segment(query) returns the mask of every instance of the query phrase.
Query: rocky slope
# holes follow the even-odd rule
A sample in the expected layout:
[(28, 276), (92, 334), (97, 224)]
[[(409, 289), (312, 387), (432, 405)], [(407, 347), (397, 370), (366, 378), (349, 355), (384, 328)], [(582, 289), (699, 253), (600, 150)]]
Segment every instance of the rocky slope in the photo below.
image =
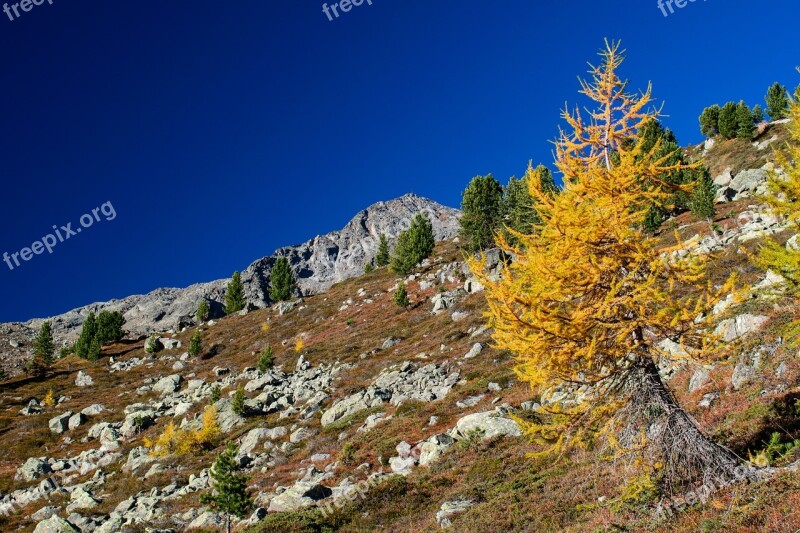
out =
[[(268, 287), (271, 269), (277, 257), (288, 257), (303, 295), (315, 294), (330, 288), (333, 284), (362, 274), (366, 263), (373, 258), (377, 250), (380, 235), (384, 233), (391, 242), (407, 227), (415, 214), (426, 213), (432, 222), (435, 238), (440, 241), (457, 235), (459, 211), (415, 195), (409, 194), (390, 201), (377, 203), (358, 213), (343, 229), (319, 236), (299, 245), (280, 248), (272, 255), (255, 261), (241, 273), (248, 303), (254, 308), (263, 308), (269, 304)], [(210, 303), (212, 317), (221, 316), (227, 279), (223, 279), (182, 288), (160, 288), (146, 294), (87, 305), (50, 318), (57, 340), (65, 342), (74, 340), (83, 322), (90, 312), (98, 313), (103, 310), (121, 311), (126, 319), (125, 328), (134, 336), (145, 335), (153, 331), (177, 331), (195, 322), (193, 316), (200, 299), (207, 299)], [(7, 373), (14, 374), (20, 372), (22, 363), (30, 354), (30, 339), (35, 335), (44, 319), (35, 319), (24, 323), (0, 324), (0, 361)]]

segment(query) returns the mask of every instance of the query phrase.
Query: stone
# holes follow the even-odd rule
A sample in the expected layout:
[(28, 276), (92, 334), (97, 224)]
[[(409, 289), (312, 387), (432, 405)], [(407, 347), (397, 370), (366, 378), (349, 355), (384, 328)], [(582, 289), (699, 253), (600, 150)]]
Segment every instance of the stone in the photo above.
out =
[(417, 446), (419, 453), (419, 464), (422, 466), (427, 466), (438, 460), (441, 456), (455, 441), (450, 435), (445, 434), (441, 434), (431, 437)]
[(82, 413), (77, 413), (73, 415), (68, 419), (68, 426), (69, 430), (73, 430), (84, 424), (88, 418)]
[(180, 340), (170, 338), (166, 338), (162, 337), (163, 338), (159, 338), (164, 350), (173, 350), (181, 348), (182, 344)]
[(476, 357), (481, 353), (483, 349), (483, 345), (480, 343), (475, 343), (469, 351), (464, 355), (464, 359), (470, 359)]
[(78, 372), (75, 381), (75, 385), (79, 387), (83, 387), (92, 386), (94, 383), (93, 378), (88, 374), (82, 370)]
[(725, 342), (730, 342), (748, 333), (759, 331), (764, 324), (768, 321), (768, 317), (764, 316), (757, 316), (749, 314), (743, 314), (730, 319), (725, 320), (719, 323), (714, 332), (715, 335), (719, 337)]
[(152, 390), (154, 392), (160, 393), (162, 396), (176, 392), (182, 383), (183, 379), (179, 374), (172, 374), (174, 375), (166, 376), (160, 379), (153, 385)]
[(88, 417), (92, 416), (96, 416), (100, 414), (107, 409), (101, 404), (94, 404), (84, 408), (80, 413)]
[(385, 340), (381, 348), (382, 350), (386, 350), (391, 348), (395, 346), (401, 342), (401, 339), (392, 337)]
[(44, 458), (28, 458), (24, 464), (17, 469), (15, 479), (19, 480), (23, 480), (28, 482), (33, 481), (51, 472), (50, 464)]
[(453, 522), (449, 519), (454, 515), (462, 513), (474, 505), (472, 500), (465, 499), (461, 500), (452, 500), (445, 502), (441, 505), (440, 509), (436, 514), (436, 518), (437, 522), (443, 529), (451, 526)]
[(259, 442), (271, 435), (271, 431), (266, 428), (254, 428), (247, 433), (241, 440), (239, 446), (238, 455), (242, 456), (250, 454), (255, 449)]
[(272, 498), (268, 510), (270, 512), (282, 512), (295, 510), (312, 505), (316, 502), (324, 499), (332, 495), (333, 491), (329, 488), (317, 483), (302, 481), (298, 481), (295, 485)]
[(224, 517), (220, 514), (209, 511), (205, 511), (195, 518), (187, 527), (188, 530), (194, 529), (215, 530), (224, 530), (226, 522)]
[(51, 517), (57, 513), (61, 508), (57, 506), (46, 506), (31, 514), (30, 518), (35, 521), (39, 522), (47, 519)]
[(294, 444), (304, 441), (313, 436), (315, 433), (314, 431), (308, 428), (301, 427), (291, 433), (289, 441)]
[(690, 379), (688, 387), (688, 392), (691, 393), (696, 391), (703, 387), (707, 382), (710, 369), (703, 367), (699, 367), (695, 372)]
[(33, 533), (78, 533), (77, 529), (64, 519), (54, 514), (49, 518), (38, 523)]
[(56, 434), (60, 434), (67, 431), (70, 417), (74, 414), (70, 411), (64, 413), (53, 418), (49, 420), (48, 424), (51, 432)]
[(79, 509), (93, 509), (100, 503), (92, 497), (92, 495), (82, 488), (78, 488), (72, 491), (70, 499), (71, 501), (65, 510), (70, 513)]
[(457, 440), (463, 439), (468, 437), (476, 432), (480, 432), (484, 440), (498, 436), (507, 436), (518, 437), (522, 436), (522, 431), (519, 425), (514, 420), (501, 416), (495, 411), (484, 412), (471, 414), (459, 419), (454, 428), (450, 431), (450, 435)]

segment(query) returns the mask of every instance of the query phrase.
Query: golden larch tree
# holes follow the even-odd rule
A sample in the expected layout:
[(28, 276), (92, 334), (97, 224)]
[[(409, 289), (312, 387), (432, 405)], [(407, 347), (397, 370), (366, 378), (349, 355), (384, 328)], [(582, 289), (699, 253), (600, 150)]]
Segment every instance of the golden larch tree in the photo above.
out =
[[(761, 198), (771, 209), (773, 213), (783, 218), (789, 226), (796, 229), (800, 223), (800, 102), (800, 86), (795, 92), (795, 98), (790, 102), (788, 127), (791, 138), (784, 148), (776, 152), (776, 169), (769, 174), (768, 183), (768, 193)], [(793, 246), (785, 247), (770, 238), (760, 250), (755, 262), (759, 266), (765, 269), (771, 269), (786, 278), (789, 290), (795, 297), (800, 296), (800, 250)], [(800, 337), (800, 320), (794, 320), (787, 329), (787, 335), (793, 343), (797, 344)], [(776, 170), (783, 169), (781, 173)]]
[[(556, 195), (541, 188), (540, 180), (527, 179), (543, 223), (527, 235), (512, 231), (514, 245), (499, 234), (497, 243), (512, 259), (498, 280), (486, 275), (482, 258), (471, 261), (471, 269), (486, 287), (489, 320), (496, 346), (516, 354), (516, 372), (543, 400), (537, 423), (526, 423), (526, 432), (549, 453), (584, 447), (614, 451), (613, 456), (649, 457), (665, 487), (704, 476), (730, 475), (740, 462), (732, 452), (708, 439), (678, 403), (659, 375), (658, 360), (666, 356), (707, 360), (718, 355), (719, 343), (707, 332), (712, 329), (710, 308), (733, 287), (734, 279), (714, 290), (707, 277), (708, 256), (673, 254), (677, 248), (664, 248), (640, 229), (649, 206), (667, 206), (676, 187), (662, 180), (664, 176), (686, 167), (666, 164), (669, 157), (657, 158), (660, 142), (646, 153), (635, 138), (641, 125), (657, 116), (649, 86), (642, 94), (631, 94), (617, 72), (624, 58), (618, 43), (606, 43), (599, 66), (591, 66), (590, 79), (581, 83), (581, 91), (595, 107), (562, 112), (567, 125), (556, 140), (556, 165), (563, 177), (563, 191)], [(678, 354), (667, 354), (659, 347), (669, 338), (681, 346)]]

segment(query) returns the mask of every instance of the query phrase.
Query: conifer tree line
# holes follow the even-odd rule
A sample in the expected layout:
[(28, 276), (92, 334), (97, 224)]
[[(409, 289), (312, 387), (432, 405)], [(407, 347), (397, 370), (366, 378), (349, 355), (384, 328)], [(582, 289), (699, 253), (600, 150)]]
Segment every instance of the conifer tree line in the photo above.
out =
[[(725, 139), (731, 139), (736, 138), (749, 139), (753, 137), (757, 125), (765, 120), (765, 113), (761, 106), (757, 104), (751, 109), (743, 100), (738, 103), (730, 101), (722, 106), (715, 104), (704, 109), (699, 118), (700, 126), (702, 134), (709, 138), (720, 136)], [(767, 106), (766, 113), (772, 121), (779, 120), (787, 117), (790, 101), (786, 87), (777, 82), (768, 88), (765, 100)]]
[[(495, 246), (496, 235), (502, 234), (507, 242), (512, 245), (519, 242), (518, 234), (530, 234), (541, 222), (537, 202), (531, 192), (531, 187), (543, 190), (550, 197), (557, 196), (560, 190), (550, 169), (542, 164), (535, 168), (530, 164), (522, 179), (512, 177), (504, 188), (491, 174), (473, 178), (463, 193), (462, 200), (461, 234), (465, 242), (464, 247), (471, 252), (477, 252)], [(710, 219), (715, 215), (714, 200), (716, 191), (707, 169), (701, 166), (690, 165), (673, 132), (653, 116), (642, 122), (640, 128), (623, 141), (625, 147), (630, 148), (638, 144), (640, 148), (640, 158), (652, 157), (663, 162), (664, 167), (680, 166), (680, 170), (665, 172), (653, 177), (651, 185), (657, 182), (665, 184), (670, 193), (668, 199), (657, 204), (652, 202), (647, 205), (646, 215), (641, 223), (644, 230), (654, 232), (668, 218), (690, 209), (697, 218)], [(615, 162), (618, 158), (618, 153), (610, 153), (610, 159)]]

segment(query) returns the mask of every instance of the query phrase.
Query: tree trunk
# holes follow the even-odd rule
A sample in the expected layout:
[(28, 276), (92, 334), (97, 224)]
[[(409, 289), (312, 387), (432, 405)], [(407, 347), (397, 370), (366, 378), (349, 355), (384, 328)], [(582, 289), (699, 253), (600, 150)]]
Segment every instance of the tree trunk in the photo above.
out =
[(722, 479), (727, 483), (753, 477), (755, 471), (729, 449), (712, 441), (698, 427), (690, 415), (683, 410), (672, 393), (664, 384), (655, 363), (650, 358), (646, 358), (635, 371), (633, 389), (628, 408), (634, 417), (645, 424), (648, 444), (664, 464), (664, 487), (669, 492), (674, 486), (700, 479), (706, 484), (710, 483), (718, 485)]
[(229, 513), (226, 513), (226, 533), (231, 533), (231, 527), (230, 522), (231, 522)]

